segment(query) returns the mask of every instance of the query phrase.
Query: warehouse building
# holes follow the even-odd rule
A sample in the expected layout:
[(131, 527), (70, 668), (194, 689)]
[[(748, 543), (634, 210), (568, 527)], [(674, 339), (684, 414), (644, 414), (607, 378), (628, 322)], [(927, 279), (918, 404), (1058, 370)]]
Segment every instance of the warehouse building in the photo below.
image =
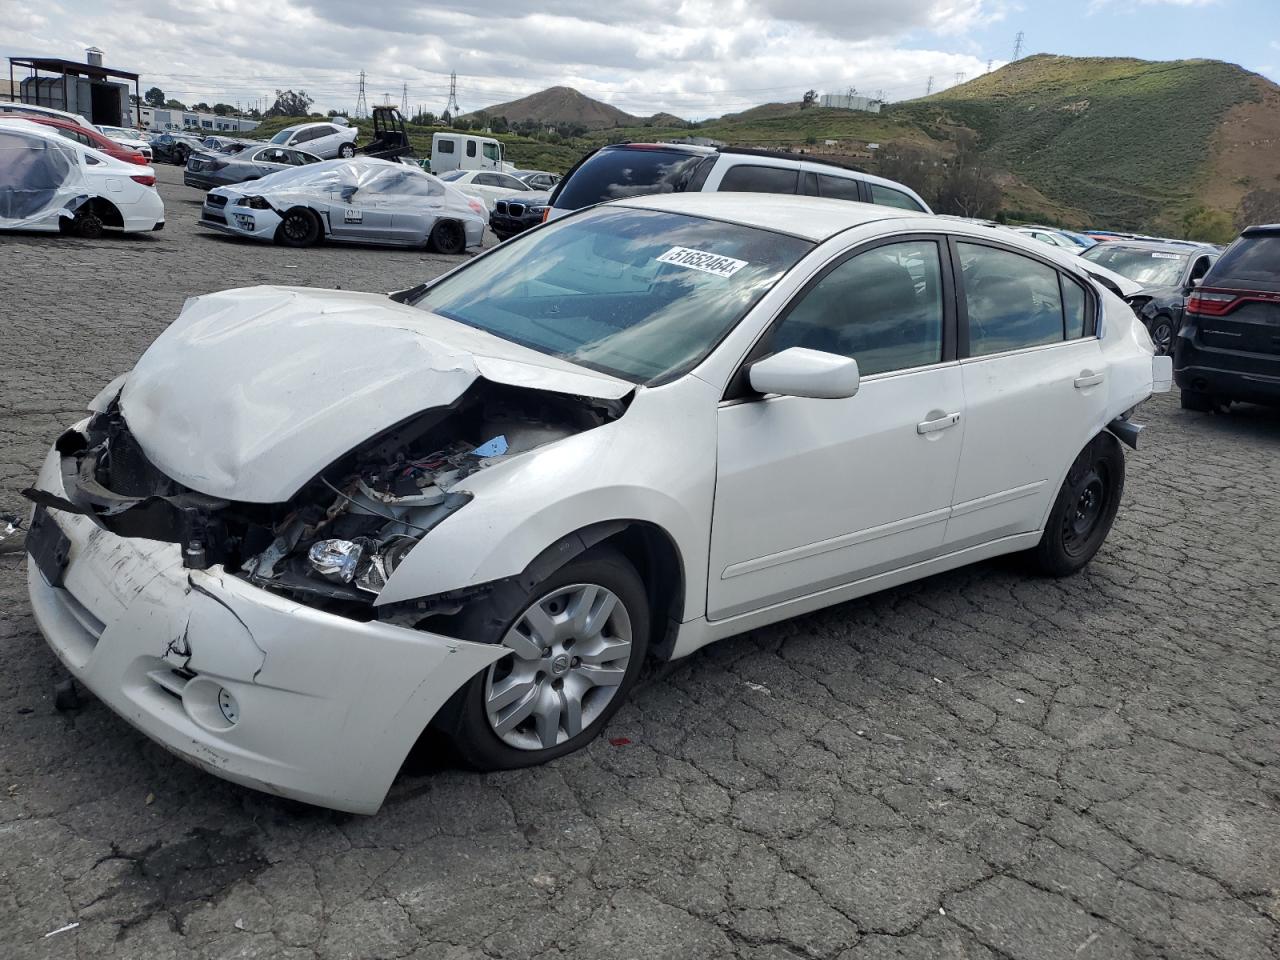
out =
[[(9, 58), (9, 99), (79, 114), (95, 124), (118, 126), (128, 125), (131, 94), (140, 98), (138, 74), (103, 66), (103, 51), (91, 46), (86, 51), (86, 62), (82, 63), (56, 58), (17, 56)], [(29, 76), (15, 80), (15, 70), (29, 70)]]

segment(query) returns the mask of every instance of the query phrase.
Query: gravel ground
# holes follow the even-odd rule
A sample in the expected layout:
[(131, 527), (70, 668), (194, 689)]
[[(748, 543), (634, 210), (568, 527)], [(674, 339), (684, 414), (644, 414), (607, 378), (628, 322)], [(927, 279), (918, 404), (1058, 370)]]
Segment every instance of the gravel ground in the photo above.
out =
[[(1280, 412), (1245, 406), (1225, 416), (1189, 415), (1172, 397), (1156, 398), (1139, 415), (1152, 426), (1130, 464), (1118, 526), (1087, 573), (1062, 582), (1024, 578), (1013, 561), (986, 563), (720, 643), (646, 681), (593, 747), (545, 767), (494, 776), (447, 770), (401, 775), (380, 814), (366, 819), (302, 807), (221, 782), (167, 755), (92, 700), (75, 715), (55, 712), (50, 687), (64, 674), (32, 624), (19, 545), (0, 546), (0, 941), (4, 957), (557, 958), (999, 958), (1081, 960), (1118, 957), (1251, 959), (1280, 956), (1280, 589)], [(90, 241), (38, 236), (1, 236), (0, 507), (15, 505), (51, 441), (105, 382), (128, 367), (192, 294), (262, 281), (386, 291), (410, 285), (451, 262), (420, 253), (327, 247), (303, 251), (246, 244), (195, 230), (200, 193), (182, 186), (177, 168), (160, 167), (169, 225), (160, 234)]]

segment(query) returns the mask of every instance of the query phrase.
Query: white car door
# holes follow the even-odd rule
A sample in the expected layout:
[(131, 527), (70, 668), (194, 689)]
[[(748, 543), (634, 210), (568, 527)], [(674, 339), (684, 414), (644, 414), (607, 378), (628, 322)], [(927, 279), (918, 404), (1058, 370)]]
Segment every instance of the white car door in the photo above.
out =
[(1108, 365), (1095, 332), (1096, 296), (1050, 263), (992, 242), (956, 238), (963, 378), (966, 412), (965, 444), (957, 478), (953, 510), (946, 536), (948, 551), (1040, 528), (1070, 464), (1102, 425), (1106, 406)]
[(941, 550), (964, 434), (961, 370), (955, 358), (954, 299), (945, 265), (946, 245), (936, 237), (892, 238), (840, 260), (803, 289), (751, 356), (753, 360), (797, 345), (855, 358), (863, 378), (856, 396), (840, 400), (755, 396), (734, 386), (718, 411), (717, 471), (708, 591), (708, 618), (722, 619), (933, 557)]

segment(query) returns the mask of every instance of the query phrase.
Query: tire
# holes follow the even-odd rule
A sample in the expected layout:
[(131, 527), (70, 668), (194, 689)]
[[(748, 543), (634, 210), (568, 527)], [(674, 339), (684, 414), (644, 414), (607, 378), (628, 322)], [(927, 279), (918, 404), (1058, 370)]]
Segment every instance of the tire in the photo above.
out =
[(345, 159), (353, 157), (356, 151), (353, 144), (349, 143), (344, 143), (339, 147), (338, 156)]
[(102, 236), (104, 229), (104, 223), (100, 216), (86, 206), (78, 210), (71, 226), (71, 230), (76, 236), (86, 239), (97, 239)]
[(1073, 463), (1056, 498), (1040, 542), (1030, 553), (1032, 562), (1038, 571), (1046, 576), (1063, 577), (1076, 573), (1089, 563), (1109, 534), (1122, 497), (1125, 474), (1125, 460), (1119, 441), (1106, 431), (1096, 437), (1082, 450)]
[(276, 231), (275, 240), (282, 245), (297, 248), (310, 247), (317, 243), (322, 233), (320, 222), (313, 212), (303, 207), (297, 207), (286, 212)]
[(465, 249), (466, 241), (465, 233), (462, 227), (457, 221), (447, 220), (441, 220), (434, 226), (429, 237), (428, 244), (435, 252), (445, 255), (454, 255), (462, 253)]
[[(514, 769), (543, 763), (579, 749), (594, 739), (625, 700), (641, 670), (649, 642), (650, 618), (646, 589), (634, 567), (618, 551), (599, 546), (578, 556), (530, 588), (511, 584), (509, 596), (491, 595), (460, 614), (457, 634), (468, 640), (509, 645), (515, 652), (473, 678), (451, 698), (432, 725), (446, 737), (463, 763), (480, 770)], [(598, 619), (604, 604), (613, 601), (605, 620)], [(589, 608), (577, 617), (573, 616), (583, 606)]]
[(1160, 314), (1151, 320), (1148, 329), (1155, 348), (1155, 356), (1167, 356), (1172, 354), (1176, 331), (1174, 330), (1172, 318), (1165, 314)]
[(1211, 413), (1217, 409), (1218, 403), (1212, 395), (1198, 391), (1182, 389), (1180, 393), (1180, 405), (1182, 409), (1197, 412)]

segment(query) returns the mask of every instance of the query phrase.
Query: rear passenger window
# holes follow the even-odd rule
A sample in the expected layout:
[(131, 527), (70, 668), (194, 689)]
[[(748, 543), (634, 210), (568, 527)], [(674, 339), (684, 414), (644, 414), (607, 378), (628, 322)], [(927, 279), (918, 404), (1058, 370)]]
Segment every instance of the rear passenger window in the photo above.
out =
[(1084, 336), (1087, 324), (1087, 309), (1088, 300), (1084, 288), (1078, 283), (1064, 275), (1060, 275), (1062, 287), (1066, 339), (1076, 339)]
[(836, 267), (802, 295), (772, 333), (770, 348), (773, 352), (799, 346), (855, 358), (862, 376), (938, 363), (941, 359), (943, 316), (938, 243), (926, 240), (888, 244), (857, 255)]
[(451, 140), (441, 140), (436, 142), (435, 149), (442, 154), (451, 154), (455, 152), (455, 143)]
[(466, 144), (466, 156), (473, 158), (477, 155), (476, 142), (470, 139)]
[(1000, 249), (961, 242), (957, 244), (961, 265), (963, 286), (967, 308), (970, 356), (980, 356), (1062, 341), (1064, 337), (1064, 311), (1057, 270), (1027, 257)]
[(907, 194), (901, 191), (871, 182), (870, 187), (872, 203), (920, 212), (923, 212), (920, 204)]
[(721, 192), (749, 192), (783, 194), (796, 194), (798, 187), (798, 170), (794, 168), (748, 165), (735, 165), (726, 172), (718, 188)]
[(857, 181), (851, 178), (819, 174), (818, 178), (819, 196), (850, 201), (860, 201), (859, 186)]

